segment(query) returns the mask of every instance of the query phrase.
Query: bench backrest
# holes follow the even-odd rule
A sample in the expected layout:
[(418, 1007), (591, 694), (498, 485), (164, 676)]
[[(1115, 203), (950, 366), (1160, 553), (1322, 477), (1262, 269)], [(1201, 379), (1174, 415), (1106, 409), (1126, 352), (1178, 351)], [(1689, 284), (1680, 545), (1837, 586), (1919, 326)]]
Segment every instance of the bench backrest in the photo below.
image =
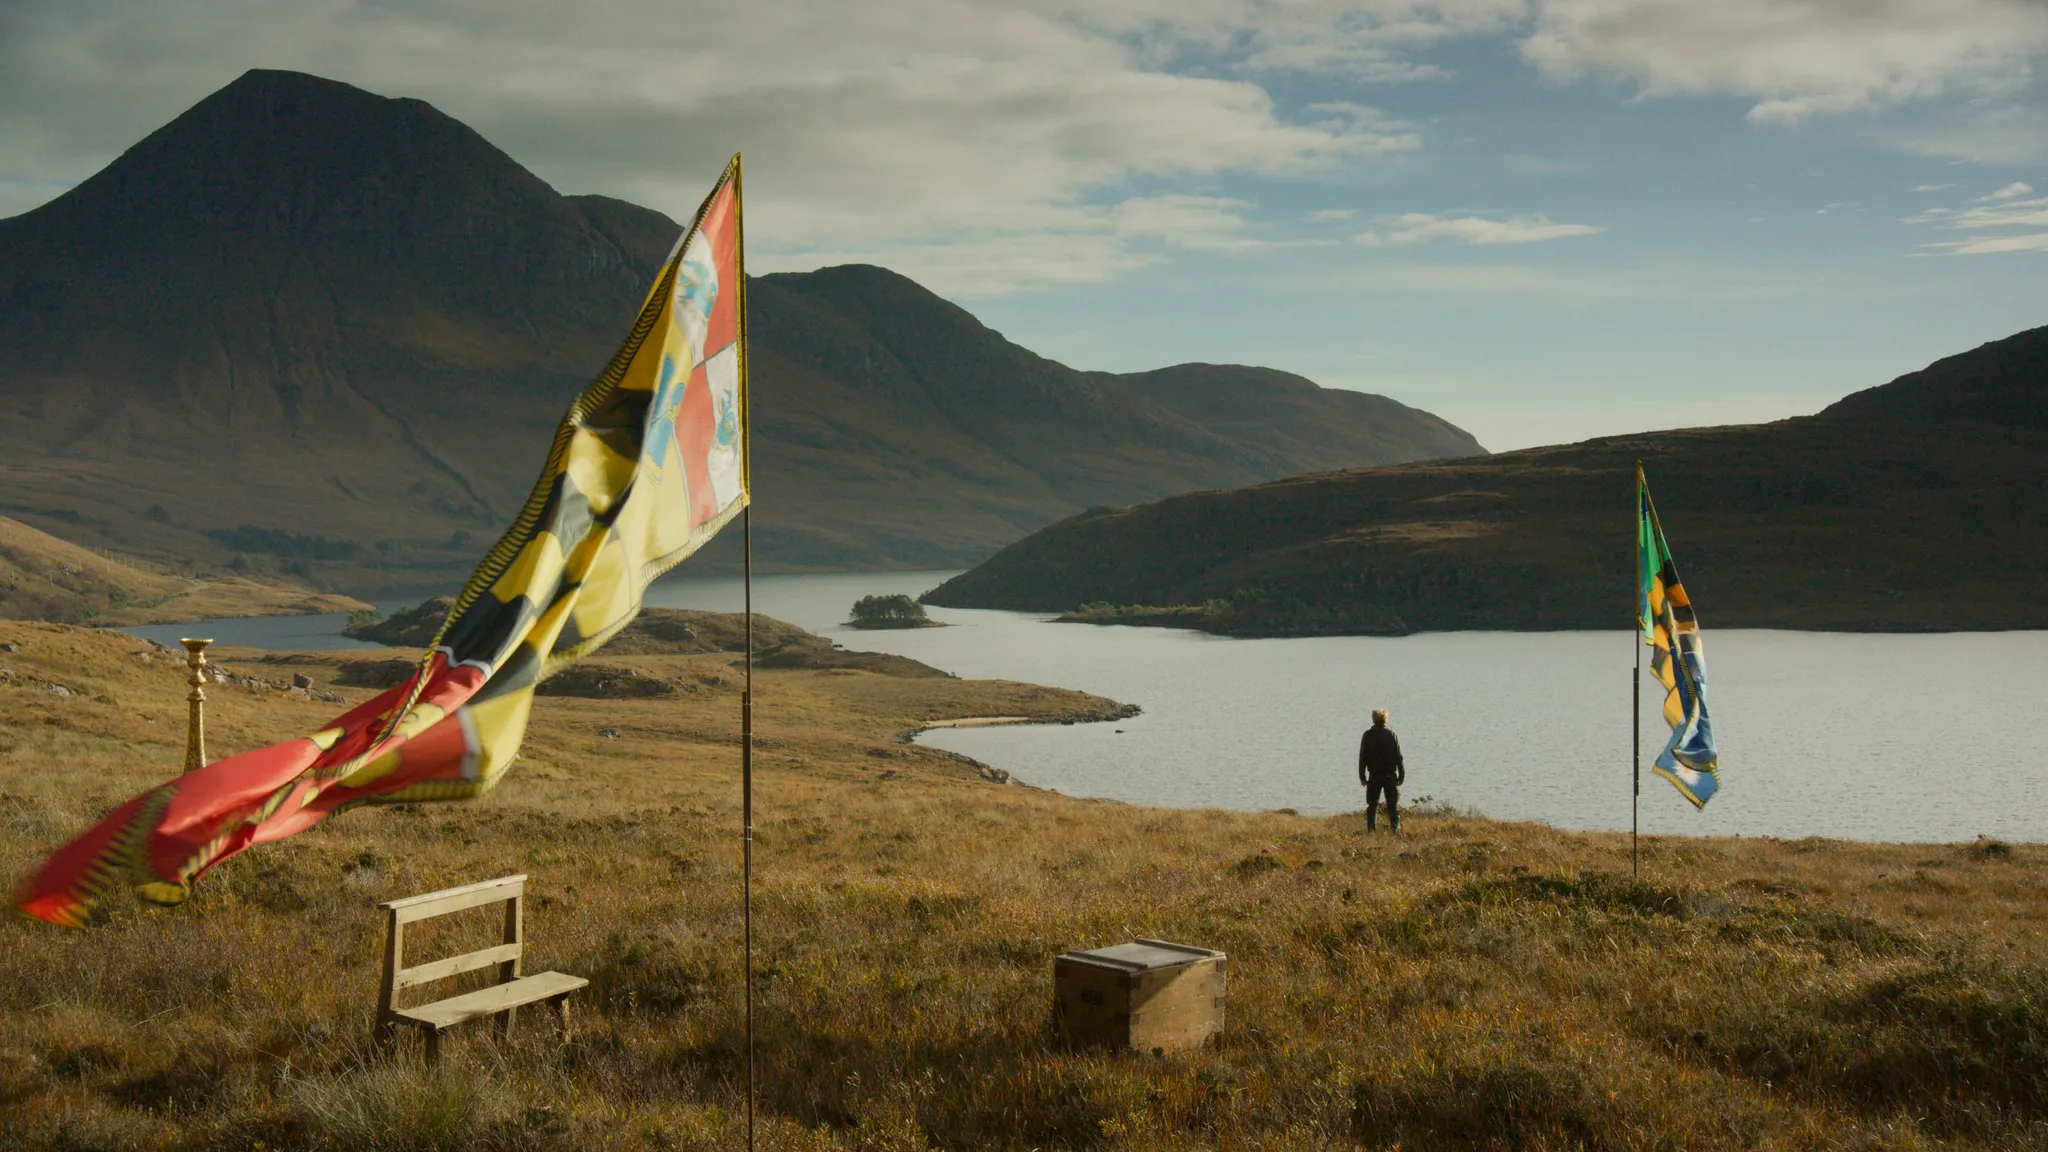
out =
[[(498, 965), (497, 984), (520, 978), (523, 941), (523, 889), (525, 874), (504, 877), (378, 904), (387, 914), (387, 937), (379, 1004), (380, 1019), (391, 1012), (397, 991), (494, 965)], [(404, 964), (404, 937), (406, 924), (497, 902), (505, 902), (503, 942), (497, 945), (409, 967)]]

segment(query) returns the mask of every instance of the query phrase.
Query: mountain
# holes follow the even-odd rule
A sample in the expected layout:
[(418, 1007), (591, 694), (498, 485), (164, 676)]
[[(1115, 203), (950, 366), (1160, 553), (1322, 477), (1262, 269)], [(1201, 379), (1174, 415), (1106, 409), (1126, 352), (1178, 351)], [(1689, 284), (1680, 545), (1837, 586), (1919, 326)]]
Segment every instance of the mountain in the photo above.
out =
[[(755, 532), (795, 561), (853, 567), (880, 555), (898, 565), (946, 565), (978, 559), (1029, 531), (1085, 507), (1250, 482), (1345, 463), (1483, 453), (1473, 438), (1439, 418), (1381, 397), (1319, 387), (1300, 377), (1264, 369), (1190, 364), (1132, 376), (1078, 372), (1025, 350), (901, 276), (869, 266), (757, 277), (748, 288), (761, 513)], [(1217, 396), (1234, 383), (1237, 399)]]
[[(60, 198), (0, 225), (0, 510), (81, 542), (296, 576), (365, 591), (426, 586), (459, 578), (520, 505), (563, 408), (614, 352), (679, 227), (664, 215), (604, 196), (562, 196), (470, 129), (417, 100), (390, 99), (300, 73), (253, 71), (201, 102)], [(1076, 510), (1344, 465), (1483, 452), (1470, 436), (1426, 412), (1264, 369), (1192, 364), (1129, 376), (1075, 371), (1010, 343), (959, 308), (885, 269), (855, 266), (755, 278), (749, 285), (758, 554), (769, 567), (892, 567), (965, 563)]]
[(1688, 588), (1707, 626), (1899, 630), (2048, 628), (2048, 328), (2037, 328), (1947, 359), (1804, 417), (1769, 424), (1650, 433), (1459, 460), (1327, 472), (1228, 491), (1189, 494), (1135, 507), (1091, 510), (1032, 535), (927, 595), (930, 604), (1061, 612), (1091, 604), (1082, 619), (1187, 625), (1240, 634), (1402, 633), (1416, 630), (1626, 628), (1633, 608), (1633, 466), (1640, 459)]

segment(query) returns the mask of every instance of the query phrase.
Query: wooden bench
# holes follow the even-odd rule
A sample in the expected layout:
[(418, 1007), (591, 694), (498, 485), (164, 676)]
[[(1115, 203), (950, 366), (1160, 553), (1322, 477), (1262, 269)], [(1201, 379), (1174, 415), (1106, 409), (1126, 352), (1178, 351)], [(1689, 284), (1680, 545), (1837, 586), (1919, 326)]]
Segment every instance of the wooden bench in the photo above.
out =
[[(563, 1041), (569, 1039), (568, 995), (588, 984), (586, 979), (552, 971), (522, 976), (524, 875), (514, 875), (378, 904), (389, 916), (376, 1031), (379, 1044), (388, 1044), (400, 1024), (422, 1029), (428, 1062), (439, 1062), (441, 1031), (480, 1016), (494, 1016), (498, 1035), (510, 1035), (517, 1008), (546, 1000), (555, 1007)], [(505, 903), (502, 944), (409, 967), (404, 963), (404, 937), (406, 924), (499, 902)], [(394, 1002), (399, 990), (492, 966), (497, 966), (497, 983), (472, 992), (413, 1007), (397, 1007)]]

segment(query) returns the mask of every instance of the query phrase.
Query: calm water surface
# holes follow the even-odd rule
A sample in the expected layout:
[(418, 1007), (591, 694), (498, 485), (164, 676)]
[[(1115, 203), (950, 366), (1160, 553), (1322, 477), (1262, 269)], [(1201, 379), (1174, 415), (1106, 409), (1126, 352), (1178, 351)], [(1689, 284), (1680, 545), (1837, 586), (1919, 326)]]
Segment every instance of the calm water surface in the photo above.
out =
[[(276, 651), (328, 651), (381, 648), (381, 644), (353, 639), (341, 634), (348, 618), (346, 614), (303, 615), (230, 618), (179, 624), (126, 626), (118, 630), (175, 647), (183, 637), (209, 637), (219, 646), (241, 646)], [(379, 604), (377, 609), (387, 613), (403, 605)]]
[[(1009, 769), (1023, 781), (1068, 793), (1152, 804), (1336, 812), (1363, 806), (1355, 775), (1355, 743), (1371, 706), (1389, 707), (1410, 767), (1406, 795), (1579, 830), (1629, 827), (1631, 637), (1627, 632), (1447, 633), (1398, 638), (1234, 640), (1172, 630), (1049, 624), (1041, 615), (932, 608), (947, 629), (860, 633), (840, 623), (861, 594), (926, 591), (950, 572), (762, 577), (755, 584), (755, 609), (819, 631), (850, 647), (897, 652), (968, 677), (998, 677), (1078, 688), (1144, 707), (1144, 715), (1112, 724), (936, 730), (922, 740)], [(2048, 785), (2035, 762), (2033, 715), (2048, 692), (2048, 633), (1864, 635), (1710, 629), (1710, 695), (1722, 752), (1722, 793), (1701, 813), (1644, 768), (1640, 814), (1645, 832), (1836, 837), (1873, 840), (2048, 839)], [(208, 625), (222, 642), (281, 648), (338, 648), (340, 618), (300, 617)], [(737, 611), (738, 580), (666, 580), (649, 591), (649, 604)], [(1657, 693), (1645, 684), (1645, 764), (1661, 743)], [(194, 625), (130, 629), (172, 643)]]

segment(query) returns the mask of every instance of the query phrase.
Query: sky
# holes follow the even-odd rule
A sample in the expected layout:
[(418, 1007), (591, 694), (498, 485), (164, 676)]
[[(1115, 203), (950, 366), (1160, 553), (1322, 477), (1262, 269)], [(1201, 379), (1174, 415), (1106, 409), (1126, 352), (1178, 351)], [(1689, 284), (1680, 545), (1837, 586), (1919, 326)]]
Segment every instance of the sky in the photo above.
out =
[(431, 103), (477, 129), (562, 192), (611, 194), (686, 218), (734, 150), (746, 154), (750, 272), (794, 271), (859, 260), (907, 273), (1028, 348), (1079, 368), (1129, 372), (1189, 361), (1258, 363), (1443, 414), (1496, 450), (1656, 428), (1762, 421), (1800, 414), (2048, 317), (2048, 0), (942, 0), (546, 0), (258, 3), (246, 0), (0, 0), (0, 217), (44, 204), (249, 67), (296, 69)]

